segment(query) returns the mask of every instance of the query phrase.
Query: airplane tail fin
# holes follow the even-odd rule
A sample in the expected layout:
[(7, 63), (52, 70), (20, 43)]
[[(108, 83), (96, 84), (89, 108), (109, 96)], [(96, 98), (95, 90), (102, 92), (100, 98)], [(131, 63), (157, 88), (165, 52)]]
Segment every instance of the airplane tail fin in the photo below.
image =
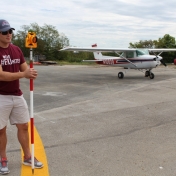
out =
[[(93, 52), (94, 55), (94, 59), (97, 60), (102, 60), (103, 56), (101, 52)], [(97, 44), (93, 44), (92, 47), (97, 47)]]

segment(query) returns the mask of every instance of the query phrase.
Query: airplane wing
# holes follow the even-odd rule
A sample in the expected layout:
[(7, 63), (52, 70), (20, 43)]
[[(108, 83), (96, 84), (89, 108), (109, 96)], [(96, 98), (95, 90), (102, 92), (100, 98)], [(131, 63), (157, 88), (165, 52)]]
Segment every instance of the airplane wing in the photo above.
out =
[(159, 49), (156, 48), (154, 49), (148, 49), (148, 51), (159, 52), (163, 52), (176, 51), (176, 48), (157, 48)]
[(60, 50), (61, 51), (80, 51), (95, 52), (99, 52), (97, 51), (102, 52), (120, 52), (131, 51), (135, 51), (138, 49), (130, 48), (105, 48), (91, 47), (67, 47)]
[(60, 50), (61, 51), (79, 51), (94, 52), (99, 52), (97, 51), (102, 52), (125, 52), (132, 51), (141, 50), (139, 49), (143, 50), (143, 49), (154, 52), (163, 52), (176, 51), (176, 48), (160, 48), (156, 49), (158, 48), (153, 49), (147, 48), (107, 48), (91, 47), (66, 47)]

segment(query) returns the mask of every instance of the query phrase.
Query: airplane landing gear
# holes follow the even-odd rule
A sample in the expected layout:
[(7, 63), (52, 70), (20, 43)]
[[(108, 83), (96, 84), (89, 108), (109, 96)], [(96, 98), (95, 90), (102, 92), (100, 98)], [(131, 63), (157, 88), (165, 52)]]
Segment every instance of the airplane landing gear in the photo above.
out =
[(150, 79), (154, 79), (154, 75), (151, 71), (147, 70), (145, 73), (145, 77), (150, 77)]
[(147, 70), (145, 73), (145, 77), (148, 77), (150, 75), (150, 71)]
[(150, 79), (154, 79), (154, 74), (152, 73), (150, 73)]
[(124, 77), (124, 73), (123, 72), (119, 72), (118, 74), (118, 78), (121, 79), (125, 78)]

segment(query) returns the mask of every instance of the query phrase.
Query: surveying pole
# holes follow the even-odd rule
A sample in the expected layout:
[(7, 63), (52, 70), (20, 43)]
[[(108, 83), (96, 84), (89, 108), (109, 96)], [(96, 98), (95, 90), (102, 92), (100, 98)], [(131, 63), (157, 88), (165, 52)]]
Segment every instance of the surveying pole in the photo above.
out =
[[(33, 79), (30, 79), (30, 117), (31, 133), (31, 165), (33, 175), (34, 173), (34, 113), (33, 113), (34, 111), (33, 106), (34, 108), (33, 101), (33, 91), (34, 85), (33, 87), (34, 83), (33, 85)], [(33, 68), (33, 60), (32, 56), (33, 58), (33, 52), (31, 47), (30, 49), (30, 68)]]
[[(34, 174), (34, 112), (33, 95), (33, 90), (34, 88), (33, 79), (30, 79), (30, 120), (31, 136), (31, 164), (32, 174)], [(35, 32), (28, 32), (28, 33), (26, 37), (25, 43), (25, 47), (30, 48), (30, 68), (33, 68), (33, 49), (31, 48), (36, 48), (37, 46), (37, 38)]]

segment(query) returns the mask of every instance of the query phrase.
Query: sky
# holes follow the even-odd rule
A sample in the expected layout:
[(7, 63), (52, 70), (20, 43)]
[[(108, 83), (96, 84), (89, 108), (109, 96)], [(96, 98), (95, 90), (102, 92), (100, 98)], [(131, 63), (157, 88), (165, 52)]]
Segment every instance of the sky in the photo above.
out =
[(54, 26), (60, 34), (64, 34), (69, 40), (70, 46), (84, 47), (88, 47), (96, 43), (99, 47), (116, 48), (128, 48), (130, 42), (134, 43), (143, 40), (157, 40), (167, 34), (168, 34), (176, 38), (176, 4), (175, 0), (123, 0), (109, 0), (105, 1), (101, 0), (51, 0), (47, 1), (41, 0), (32, 0), (28, 1), (20, 0), (7, 0), (1, 3), (0, 14), (0, 19), (4, 19), (8, 21), (12, 27), (14, 27), (16, 31), (20, 30), (22, 25), (29, 25), (32, 23), (36, 23), (41, 27), (45, 24)]

